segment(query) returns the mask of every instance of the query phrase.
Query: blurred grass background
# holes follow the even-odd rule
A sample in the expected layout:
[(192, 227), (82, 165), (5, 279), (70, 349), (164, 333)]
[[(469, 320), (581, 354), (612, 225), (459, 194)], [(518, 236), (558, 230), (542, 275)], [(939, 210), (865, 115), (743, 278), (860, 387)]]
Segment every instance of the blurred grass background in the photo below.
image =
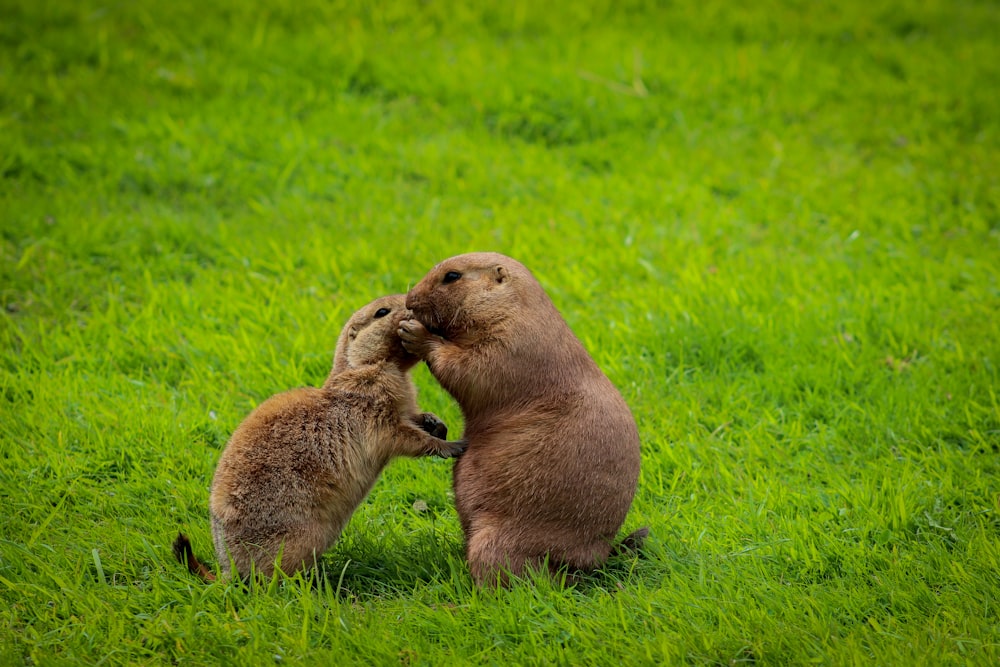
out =
[[(1000, 10), (994, 2), (618, 2), (465, 4), (448, 1), (133, 3), (0, 0), (0, 494), (6, 529), (0, 541), (0, 661), (13, 664), (111, 663), (564, 664), (995, 664), (1000, 656), (1000, 543), (998, 539), (1000, 174)], [(297, 579), (257, 593), (195, 581), (170, 558), (169, 541), (181, 527), (208, 556), (207, 488), (221, 447), (252, 406), (279, 390), (323, 382), (340, 326), (355, 308), (380, 294), (404, 291), (441, 258), (472, 250), (504, 251), (532, 267), (581, 339), (630, 402), (643, 438), (644, 468), (628, 529), (650, 524), (653, 536), (644, 559), (617, 559), (582, 585), (566, 590), (544, 581), (493, 595), (473, 590), (465, 569), (447, 462), (394, 462), (326, 559), (318, 587)], [(422, 404), (460, 430), (459, 411), (422, 367), (416, 373)]]

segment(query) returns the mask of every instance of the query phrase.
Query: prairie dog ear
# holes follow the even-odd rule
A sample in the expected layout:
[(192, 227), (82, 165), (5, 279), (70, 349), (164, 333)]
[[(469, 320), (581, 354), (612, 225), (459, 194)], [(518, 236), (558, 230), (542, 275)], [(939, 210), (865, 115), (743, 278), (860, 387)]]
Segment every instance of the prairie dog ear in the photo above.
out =
[(494, 278), (497, 283), (503, 283), (509, 279), (509, 274), (506, 268), (501, 265), (496, 265), (494, 272)]

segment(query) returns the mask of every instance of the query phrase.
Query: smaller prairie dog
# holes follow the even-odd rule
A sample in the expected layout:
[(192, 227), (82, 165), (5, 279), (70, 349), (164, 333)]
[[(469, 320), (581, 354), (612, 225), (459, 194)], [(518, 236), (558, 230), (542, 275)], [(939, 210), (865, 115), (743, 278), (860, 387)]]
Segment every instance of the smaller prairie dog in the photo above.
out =
[[(379, 298), (353, 314), (338, 339), (333, 369), (322, 388), (299, 388), (273, 396), (256, 408), (237, 428), (221, 456), (212, 485), (210, 504), (211, 523), (216, 555), (224, 576), (229, 576), (231, 562), (240, 578), (247, 579), (253, 569), (262, 576), (271, 576), (280, 557), (280, 570), (288, 574), (310, 567), (333, 544), (390, 459), (397, 456), (456, 456), (464, 450), (465, 442), (446, 441), (447, 428), (434, 414), (418, 412), (415, 388), (408, 374), (418, 359), (404, 350), (397, 333), (400, 322), (412, 316), (406, 308), (403, 294)], [(173, 544), (175, 556), (194, 573), (209, 581), (215, 577), (194, 555), (187, 537), (180, 534)]]

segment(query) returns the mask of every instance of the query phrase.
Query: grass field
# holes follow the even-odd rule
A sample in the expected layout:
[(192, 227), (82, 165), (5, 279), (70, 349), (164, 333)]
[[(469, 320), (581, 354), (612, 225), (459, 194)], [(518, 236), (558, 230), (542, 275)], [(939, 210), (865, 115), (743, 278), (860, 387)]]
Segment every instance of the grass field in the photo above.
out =
[[(0, 664), (391, 664), (994, 665), (1000, 661), (1000, 10), (996, 2), (524, 2), (476, 8), (450, 0), (369, 2), (0, 0), (0, 507)], [(574, 588), (539, 580), (499, 592), (475, 591), (465, 568), (447, 461), (403, 459), (392, 464), (323, 563), (317, 583), (298, 577), (253, 590), (200, 583), (173, 561), (168, 544), (180, 528), (209, 557), (208, 488), (219, 452), (242, 417), (273, 392), (324, 381), (340, 326), (354, 309), (377, 295), (404, 291), (440, 259), (473, 249), (502, 251), (531, 266), (578, 335), (633, 408), (643, 440), (643, 472), (626, 531), (648, 524), (653, 532), (643, 558), (619, 557)], [(416, 370), (421, 402), (460, 433), (461, 414), (424, 368)]]

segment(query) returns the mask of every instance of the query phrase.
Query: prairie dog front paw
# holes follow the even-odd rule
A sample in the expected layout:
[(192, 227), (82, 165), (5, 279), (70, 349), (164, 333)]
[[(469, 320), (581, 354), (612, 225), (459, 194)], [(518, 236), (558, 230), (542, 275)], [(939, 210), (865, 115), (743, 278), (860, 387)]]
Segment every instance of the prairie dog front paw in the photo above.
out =
[(422, 359), (426, 359), (433, 350), (440, 342), (440, 337), (433, 334), (420, 322), (414, 319), (408, 319), (401, 322), (398, 329), (398, 334), (406, 351)]
[(436, 453), (440, 458), (452, 458), (460, 456), (467, 449), (468, 443), (465, 439), (457, 441), (445, 441), (441, 442)]
[(447, 425), (439, 418), (432, 413), (424, 413), (416, 417), (417, 425), (428, 434), (434, 437), (442, 440), (446, 440), (448, 431)]

